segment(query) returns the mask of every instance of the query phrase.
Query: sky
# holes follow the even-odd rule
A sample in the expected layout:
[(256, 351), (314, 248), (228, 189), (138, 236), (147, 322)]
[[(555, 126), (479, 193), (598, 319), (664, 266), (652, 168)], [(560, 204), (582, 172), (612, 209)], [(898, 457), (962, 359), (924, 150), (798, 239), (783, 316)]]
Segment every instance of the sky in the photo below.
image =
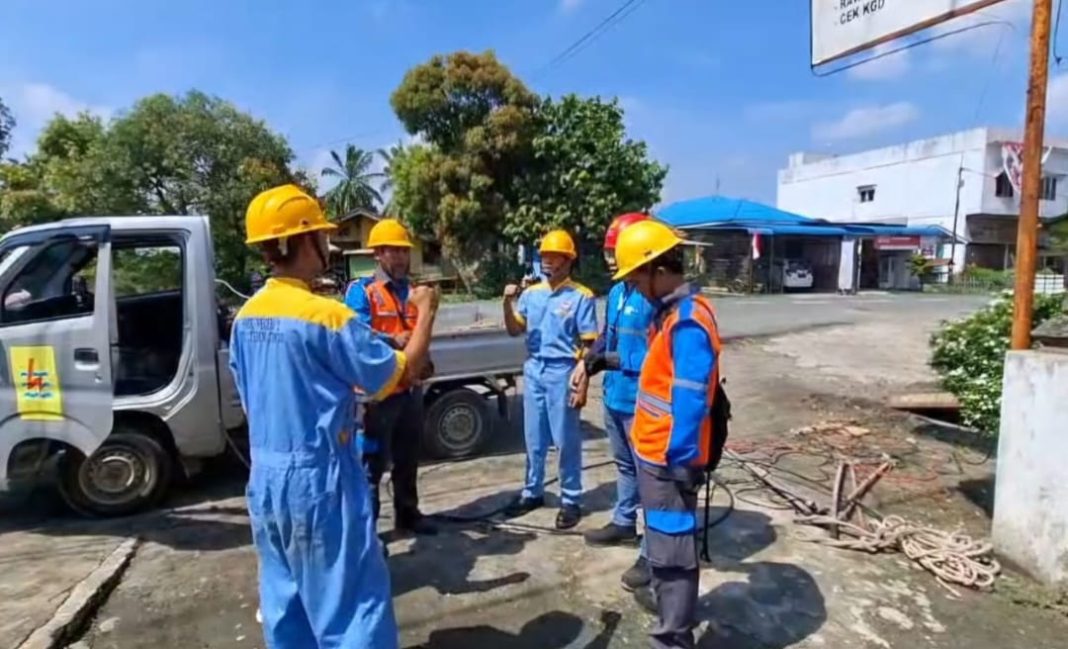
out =
[[(329, 161), (329, 151), (350, 143), (372, 150), (407, 139), (388, 104), (405, 71), (438, 53), (491, 50), (534, 90), (556, 96), (569, 93), (618, 97), (625, 109), (629, 137), (646, 141), (654, 158), (670, 166), (663, 203), (717, 193), (774, 203), (777, 173), (792, 151), (848, 153), (985, 125), (1022, 129), (1028, 64), (1029, 0), (1004, 0), (976, 16), (962, 17), (926, 32), (928, 37), (989, 20), (995, 24), (952, 35), (827, 76), (814, 74), (809, 65), (809, 3), (805, 0), (640, 0), (620, 22), (588, 41), (577, 53), (558, 61), (560, 54), (623, 4), (623, 0), (320, 0), (313, 2), (273, 0), (4, 0), (0, 15), (0, 96), (16, 116), (15, 155), (32, 150), (36, 134), (52, 115), (88, 110), (107, 118), (119, 115), (141, 97), (156, 92), (181, 93), (194, 88), (228, 99), (287, 137), (300, 165), (316, 173)], [(1048, 136), (1068, 135), (1068, 62), (1050, 69)], [(1058, 49), (1068, 53), (1068, 35)]]

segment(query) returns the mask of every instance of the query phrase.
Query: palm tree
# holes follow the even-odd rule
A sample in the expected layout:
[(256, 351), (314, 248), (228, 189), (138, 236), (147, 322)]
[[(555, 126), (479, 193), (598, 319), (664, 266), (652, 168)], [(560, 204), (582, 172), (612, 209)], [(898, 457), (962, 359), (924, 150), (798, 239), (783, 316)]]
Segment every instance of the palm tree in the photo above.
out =
[(325, 196), (328, 206), (336, 218), (344, 215), (359, 207), (376, 208), (382, 203), (382, 197), (375, 184), (386, 176), (382, 173), (370, 171), (374, 161), (373, 153), (350, 144), (346, 146), (344, 159), (335, 151), (330, 151), (335, 166), (322, 168), (321, 176), (339, 178), (338, 182)]
[[(389, 149), (381, 148), (377, 150), (377, 154), (383, 161), (383, 178), (380, 183), (379, 190), (382, 194), (391, 193), (393, 188), (393, 164), (397, 157), (403, 153), (405, 147), (400, 141), (398, 143), (389, 147)], [(383, 208), (387, 212), (391, 211), (393, 206), (392, 195), (389, 201)]]
[(381, 192), (387, 192), (391, 190), (393, 186), (392, 173), (392, 165), (395, 158), (403, 152), (404, 148), (403, 143), (399, 142), (388, 149), (380, 148), (377, 152), (378, 156), (382, 159), (384, 164), (383, 168), (384, 178), (381, 183), (379, 188)]

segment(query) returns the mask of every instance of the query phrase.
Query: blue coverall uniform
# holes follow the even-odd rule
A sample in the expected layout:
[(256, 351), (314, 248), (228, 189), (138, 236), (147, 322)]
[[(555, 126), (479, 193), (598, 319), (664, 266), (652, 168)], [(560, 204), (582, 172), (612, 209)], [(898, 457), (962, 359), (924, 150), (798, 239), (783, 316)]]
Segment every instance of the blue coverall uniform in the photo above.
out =
[(532, 285), (521, 294), (515, 312), (517, 320), (526, 326), (527, 360), (524, 365), (524, 431), (527, 451), (526, 480), (522, 498), (541, 498), (544, 494), (545, 459), (551, 442), (559, 449), (561, 501), (564, 506), (579, 506), (582, 492), (582, 476), (580, 410), (569, 406), (571, 373), (583, 353), (585, 343), (594, 341), (598, 335), (595, 301), (592, 291), (577, 282), (566, 280), (553, 290), (547, 282)]
[(605, 426), (617, 468), (617, 499), (613, 515), (613, 523), (622, 527), (635, 527), (639, 502), (635, 457), (630, 439), (630, 429), (634, 416), (640, 371), (648, 349), (648, 336), (654, 313), (654, 307), (641, 293), (625, 282), (619, 282), (612, 287), (607, 298), (606, 319), (602, 334), (591, 349), (589, 360), (595, 363), (601, 358), (608, 369), (603, 384)]
[(235, 321), (231, 337), (230, 364), (248, 421), (252, 464), (247, 494), (254, 543), (259, 557), (261, 610), (268, 649), (342, 648), (349, 649), (393, 649), (399, 645), (392, 605), (390, 579), (372, 519), (369, 487), (355, 448), (354, 387), (375, 395), (387, 394), (405, 373), (406, 357), (378, 338), (341, 303), (312, 294), (305, 283), (290, 279), (272, 279), (243, 306)]

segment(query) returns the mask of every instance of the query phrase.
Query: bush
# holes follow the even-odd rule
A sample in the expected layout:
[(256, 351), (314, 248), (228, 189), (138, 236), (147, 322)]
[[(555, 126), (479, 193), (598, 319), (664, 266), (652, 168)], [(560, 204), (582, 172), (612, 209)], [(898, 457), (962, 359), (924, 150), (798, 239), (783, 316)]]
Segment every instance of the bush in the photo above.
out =
[(1010, 270), (995, 270), (971, 265), (966, 267), (961, 276), (961, 282), (973, 288), (991, 291), (1013, 289), (1014, 273)]
[[(1009, 347), (1013, 307), (1012, 293), (1003, 293), (985, 308), (960, 321), (945, 323), (931, 338), (932, 356), (931, 365), (941, 377), (944, 388), (955, 395), (960, 402), (962, 423), (989, 435), (996, 435), (999, 428), (1000, 405), (1005, 354)], [(1062, 296), (1036, 295), (1032, 323), (1033, 327), (1061, 312), (1063, 305)]]

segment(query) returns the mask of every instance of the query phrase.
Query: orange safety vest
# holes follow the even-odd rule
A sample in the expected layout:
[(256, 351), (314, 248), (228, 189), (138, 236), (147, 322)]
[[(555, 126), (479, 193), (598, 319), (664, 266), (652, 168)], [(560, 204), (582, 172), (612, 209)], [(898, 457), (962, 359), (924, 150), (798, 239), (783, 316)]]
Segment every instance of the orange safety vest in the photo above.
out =
[[(416, 307), (409, 302), (401, 303), (389, 288), (385, 281), (377, 280), (365, 285), (365, 289), (371, 308), (371, 328), (378, 332), (394, 337), (404, 332), (411, 332), (415, 326), (418, 314)], [(411, 386), (403, 379), (394, 390), (394, 394), (406, 390)]]
[[(631, 439), (637, 455), (644, 461), (661, 466), (667, 465), (667, 451), (670, 445), (672, 429), (672, 390), (675, 374), (675, 361), (672, 357), (672, 331), (679, 320), (677, 304), (657, 328), (656, 323), (651, 327), (649, 349), (641, 370), (635, 415), (631, 430)], [(707, 401), (709, 408), (702, 422), (698, 440), (699, 453), (693, 464), (694, 468), (707, 466), (711, 454), (713, 433), (710, 413), (719, 380), (719, 362), (721, 343), (711, 303), (701, 295), (685, 298), (694, 300), (691, 319), (701, 325), (709, 336), (716, 358), (713, 374), (708, 383)], [(680, 364), (687, 359), (679, 359)]]

